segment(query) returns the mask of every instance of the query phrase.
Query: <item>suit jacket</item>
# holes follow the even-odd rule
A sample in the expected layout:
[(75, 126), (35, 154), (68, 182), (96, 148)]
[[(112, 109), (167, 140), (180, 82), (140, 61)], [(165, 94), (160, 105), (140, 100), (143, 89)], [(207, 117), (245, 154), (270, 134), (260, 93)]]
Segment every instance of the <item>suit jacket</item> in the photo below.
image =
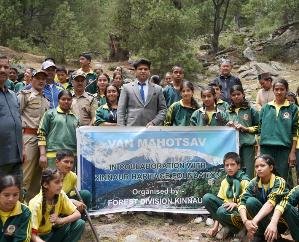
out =
[(123, 126), (146, 126), (150, 121), (154, 125), (163, 125), (166, 114), (167, 109), (165, 99), (162, 91), (162, 87), (159, 86), (150, 82), (149, 81), (147, 98), (144, 105), (143, 104), (138, 85), (138, 81), (136, 79), (135, 81), (124, 85), (119, 98), (117, 114), (117, 124)]

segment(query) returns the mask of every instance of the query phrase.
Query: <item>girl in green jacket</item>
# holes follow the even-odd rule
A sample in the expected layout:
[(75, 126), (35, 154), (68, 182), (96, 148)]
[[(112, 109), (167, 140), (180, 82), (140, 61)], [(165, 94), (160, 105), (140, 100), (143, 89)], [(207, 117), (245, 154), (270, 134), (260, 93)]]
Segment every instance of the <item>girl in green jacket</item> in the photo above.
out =
[(18, 201), (20, 197), (21, 189), (21, 183), (15, 176), (7, 175), (0, 177), (0, 232), (0, 241), (3, 242), (16, 241), (29, 242), (31, 237), (31, 213), (28, 207)]
[(253, 162), (255, 155), (255, 145), (256, 141), (255, 136), (258, 130), (259, 119), (259, 115), (257, 111), (251, 106), (245, 98), (244, 89), (239, 85), (234, 85), (230, 90), (230, 95), (232, 103), (227, 111), (227, 115), (229, 121), (227, 125), (234, 128), (239, 131), (239, 152), (241, 159), (241, 167), (246, 168), (246, 172), (251, 179), (253, 178), (254, 174), (254, 166)]
[(203, 107), (195, 111), (192, 115), (190, 121), (191, 126), (222, 126), (226, 125), (227, 121), (226, 114), (218, 109), (216, 103), (217, 105), (217, 99), (215, 91), (213, 87), (207, 86), (209, 87), (204, 87), (201, 92), (201, 98), (203, 103)]
[(190, 120), (191, 116), (195, 110), (199, 108), (198, 104), (195, 100), (193, 96), (194, 94), (194, 87), (191, 81), (183, 81), (182, 85), (181, 86), (180, 91), (182, 99), (179, 101), (174, 103), (170, 106), (166, 115), (166, 119), (164, 123), (165, 126), (189, 126), (190, 124)]

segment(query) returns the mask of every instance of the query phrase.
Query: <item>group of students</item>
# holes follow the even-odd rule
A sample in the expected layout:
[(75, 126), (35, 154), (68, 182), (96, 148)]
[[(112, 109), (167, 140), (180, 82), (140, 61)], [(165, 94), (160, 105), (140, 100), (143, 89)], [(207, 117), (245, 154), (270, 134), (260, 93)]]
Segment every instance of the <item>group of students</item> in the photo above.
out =
[(241, 166), (246, 168), (246, 171), (250, 178), (254, 178), (254, 166), (253, 162), (255, 154), (255, 147), (258, 143), (261, 154), (269, 154), (274, 158), (277, 169), (283, 178), (287, 180), (288, 178), (289, 165), (294, 167), (296, 159), (296, 152), (298, 121), (298, 106), (287, 100), (288, 82), (282, 78), (273, 83), (274, 100), (264, 105), (260, 112), (247, 101), (242, 86), (238, 85), (232, 86), (229, 93), (231, 98), (230, 104), (220, 99), (221, 86), (213, 83), (201, 90), (202, 107), (199, 106), (193, 97), (194, 91), (194, 87), (192, 83), (188, 81), (182, 82), (180, 91), (182, 99), (174, 103), (169, 107), (164, 125), (187, 126), (229, 126), (234, 128), (239, 131), (239, 151), (241, 158)]
[[(65, 203), (66, 208), (61, 213), (73, 214), (69, 219), (61, 219), (57, 217), (60, 213), (56, 208), (56, 204), (60, 204), (60, 191), (60, 181), (57, 177), (63, 176), (63, 189), (65, 193), (70, 193), (64, 186), (74, 188), (76, 177), (70, 170), (66, 173), (59, 168), (59, 161), (63, 159), (59, 153), (62, 148), (76, 155), (76, 128), (80, 125), (90, 125), (113, 126), (117, 125), (117, 111), (119, 98), (121, 94), (123, 79), (121, 70), (115, 70), (112, 82), (107, 74), (100, 71), (98, 75), (91, 71), (83, 70), (85, 65), (71, 76), (73, 80), (66, 85), (57, 91), (57, 101), (52, 100), (52, 108), (45, 107), (42, 114), (40, 105), (45, 98), (42, 94), (44, 90), (46, 79), (50, 77), (49, 70), (54, 68), (57, 78), (61, 76), (59, 72), (67, 72), (55, 67), (53, 62), (46, 60), (43, 64), (43, 70), (34, 73), (29, 87), (19, 94), (20, 106), (23, 113), (22, 104), (22, 95), (28, 95), (28, 99), (24, 98), (28, 109), (35, 109), (39, 112), (36, 116), (36, 124), (26, 123), (22, 115), (24, 145), (27, 150), (31, 142), (35, 153), (39, 155), (39, 166), (34, 163), (24, 163), (24, 184), (28, 184), (27, 202), (33, 197), (41, 202), (41, 206), (33, 207), (40, 212), (35, 212), (30, 204), (39, 204), (35, 202), (28, 202), (34, 218), (32, 222), (33, 229), (32, 240), (40, 241), (39, 235), (48, 235), (43, 239), (50, 242), (51, 233), (62, 231), (48, 223), (43, 223), (44, 219), (51, 220), (53, 224), (68, 224), (78, 218), (73, 208), (82, 210), (83, 204), (73, 201), (74, 206), (69, 205), (68, 199)], [(296, 159), (296, 150), (298, 122), (298, 107), (294, 104), (287, 100), (288, 82), (282, 78), (272, 84), (274, 99), (264, 105), (259, 113), (245, 98), (245, 94), (240, 81), (232, 82), (238, 85), (225, 85), (226, 89), (218, 82), (211, 82), (208, 86), (201, 88), (201, 106), (194, 98), (194, 85), (189, 81), (183, 80), (184, 69), (179, 66), (174, 66), (170, 76), (166, 74), (163, 90), (164, 96), (168, 110), (163, 124), (167, 126), (231, 126), (240, 132), (240, 166), (245, 169), (248, 176), (251, 180), (257, 173), (254, 162), (256, 142), (259, 144), (261, 154), (269, 154), (274, 158), (273, 162), (280, 176), (287, 180), (288, 176), (289, 165), (294, 166)], [(78, 98), (82, 97), (85, 91), (89, 91), (97, 99), (98, 105), (96, 111), (79, 105), (79, 114), (72, 113), (72, 103), (76, 96), (70, 90), (76, 93), (81, 87), (83, 91)], [(91, 57), (83, 53), (80, 57), (80, 63), (90, 66)], [(82, 123), (83, 114), (87, 109), (94, 114), (86, 124)], [(50, 189), (50, 177), (54, 177), (56, 188)], [(235, 195), (235, 188), (227, 192), (234, 196), (242, 194), (240, 189)], [(32, 93), (38, 91), (39, 98), (38, 103)], [(51, 190), (50, 200), (46, 197), (47, 189)], [(232, 76), (226, 75), (221, 81), (225, 82)], [(229, 179), (228, 184), (235, 184), (235, 178)], [(49, 90), (53, 90), (53, 83), (48, 85)], [(57, 173), (47, 168), (60, 169)], [(65, 185), (67, 180), (74, 180), (69, 185)], [(12, 215), (15, 213), (10, 210), (7, 214)], [(88, 101), (87, 104), (93, 105), (93, 101)], [(91, 203), (87, 198), (86, 206)], [(2, 219), (3, 226), (7, 220)], [(28, 120), (33, 120), (31, 115)], [(42, 173), (41, 168), (46, 169)], [(41, 187), (38, 185), (41, 179)], [(233, 208), (229, 204), (229, 210)], [(39, 195), (35, 196), (40, 189)], [(71, 157), (74, 155), (65, 155)]]
[[(299, 232), (298, 228), (299, 222), (299, 214), (298, 210), (299, 198), (299, 186), (294, 187), (290, 192), (285, 180), (279, 176), (275, 166), (275, 160), (269, 155), (265, 154), (257, 156), (254, 160), (254, 167), (256, 174), (255, 178), (250, 180), (246, 173), (241, 169), (240, 162), (240, 157), (237, 153), (229, 152), (224, 156), (223, 161), (226, 176), (222, 182), (217, 196), (209, 193), (204, 195), (203, 199), (203, 203), (206, 209), (210, 212), (211, 216), (215, 221), (213, 227), (209, 229), (207, 234), (218, 239), (224, 239), (235, 234), (235, 241), (242, 241), (247, 234), (248, 239), (255, 242), (262, 241), (279, 241), (281, 235), (289, 229), (293, 239), (299, 242)], [(219, 231), (219, 224), (223, 227)]]
[[(77, 175), (72, 170), (75, 158), (72, 152), (68, 150), (62, 150), (57, 152), (56, 161), (56, 168), (47, 168), (43, 170), (40, 183), (40, 192), (29, 201), (28, 207), (21, 202), (23, 193), (20, 180), (16, 176), (6, 175), (0, 177), (0, 226), (1, 232), (0, 237), (0, 241), (5, 242), (12, 241), (27, 242), (31, 241), (35, 242), (50, 241), (61, 242), (66, 241), (70, 241), (74, 242), (79, 241), (84, 230), (85, 225), (85, 221), (80, 217), (85, 208), (90, 206), (91, 198), (91, 194), (87, 191), (80, 191), (80, 196), (76, 194)], [(83, 201), (79, 201), (78, 197), (82, 197)]]

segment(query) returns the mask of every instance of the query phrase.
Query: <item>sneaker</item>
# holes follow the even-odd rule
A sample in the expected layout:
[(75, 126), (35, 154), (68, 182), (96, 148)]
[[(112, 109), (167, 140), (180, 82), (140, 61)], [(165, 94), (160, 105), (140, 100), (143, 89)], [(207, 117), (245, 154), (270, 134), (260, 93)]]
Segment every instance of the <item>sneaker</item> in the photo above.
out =
[(225, 239), (229, 236), (230, 232), (230, 229), (227, 227), (222, 227), (220, 231), (217, 233), (216, 238), (216, 239), (221, 240)]

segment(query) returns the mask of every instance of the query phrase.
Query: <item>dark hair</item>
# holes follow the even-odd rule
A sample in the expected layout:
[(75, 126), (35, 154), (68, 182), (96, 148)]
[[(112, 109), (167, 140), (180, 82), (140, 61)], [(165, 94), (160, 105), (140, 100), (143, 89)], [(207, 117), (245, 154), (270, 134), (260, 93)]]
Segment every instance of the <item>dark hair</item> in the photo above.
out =
[[(183, 88), (187, 88), (186, 87), (190, 89), (190, 90), (194, 92), (194, 86), (192, 82), (185, 80), (181, 83), (180, 88), (180, 92), (182, 92)], [(192, 95), (191, 102), (191, 106), (197, 109), (200, 107), (196, 100), (195, 100), (193, 96)]]
[[(112, 79), (115, 80), (113, 79), (117, 76), (115, 75), (120, 75), (122, 80), (123, 80), (123, 75), (122, 74), (118, 72), (114, 72), (113, 75)], [(109, 82), (109, 79), (108, 80)]]
[(4, 175), (6, 176), (1, 176), (0, 179), (0, 193), (6, 188), (10, 187), (15, 186), (20, 190), (21, 190), (21, 183), (17, 177), (16, 176), (8, 175)]
[(235, 160), (234, 161), (238, 164), (240, 164), (240, 156), (235, 152), (229, 152), (225, 154), (223, 158), (223, 164), (225, 164), (225, 161), (229, 159)]
[(79, 58), (82, 57), (86, 58), (87, 60), (91, 61), (92, 57), (90, 53), (86, 52), (84, 52), (80, 54), (79, 57)]
[(149, 60), (142, 58), (138, 60), (133, 63), (133, 68), (134, 66), (135, 70), (137, 69), (139, 65), (146, 65), (150, 70), (151, 64), (151, 62)]
[(294, 103), (298, 106), (298, 101), (295, 93), (291, 92), (288, 92), (287, 95), (288, 96), (292, 97), (294, 99)]
[(64, 95), (66, 95), (72, 98), (72, 95), (70, 91), (66, 90), (63, 90), (59, 92), (58, 96), (58, 100), (60, 100), (60, 98)]
[(216, 82), (210, 82), (208, 85), (208, 86), (213, 87), (219, 87), (221, 91), (222, 89), (222, 85), (220, 83)]
[[(204, 91), (209, 91), (214, 97), (214, 101), (216, 105), (217, 103), (216, 93), (213, 87), (209, 86), (206, 86), (202, 88), (201, 91), (201, 98)], [(203, 105), (204, 107), (204, 104)]]
[(63, 73), (67, 74), (67, 71), (65, 67), (63, 66), (59, 66), (56, 68), (56, 72), (65, 72)]
[(65, 149), (63, 150), (58, 150), (56, 154), (56, 160), (60, 161), (61, 160), (65, 158), (66, 157), (74, 157), (74, 153), (70, 150)]
[[(58, 169), (46, 168), (46, 169), (42, 171), (41, 181), (42, 195), (42, 216), (41, 225), (44, 225), (45, 223), (45, 214), (47, 205), (46, 200), (46, 195), (47, 189), (43, 186), (45, 182), (46, 183), (49, 184), (52, 180), (56, 179), (57, 175), (60, 176), (61, 176), (61, 174)], [(53, 212), (51, 209), (50, 214), (54, 212), (55, 206), (58, 200), (59, 195), (56, 194), (54, 197), (54, 201)]]
[(171, 72), (173, 72), (175, 68), (180, 68), (184, 74), (184, 68), (182, 66), (178, 65), (174, 65), (171, 70), (173, 71)]
[(100, 77), (104, 75), (107, 79), (109, 84), (110, 80), (110, 78), (108, 74), (107, 73), (103, 73), (101, 74), (97, 77), (97, 82), (99, 78)]
[(121, 69), (121, 71), (120, 71), (122, 75), (123, 71), (123, 68), (120, 66), (116, 66), (114, 70), (115, 72), (118, 67)]
[(159, 85), (160, 81), (160, 77), (157, 75), (153, 75), (153, 77), (152, 75), (150, 79), (151, 81), (152, 82), (155, 84)]
[(120, 96), (120, 90), (115, 84), (111, 83), (112, 84), (108, 84), (105, 90), (104, 94), (106, 97), (106, 101), (109, 108), (110, 110), (111, 108), (111, 104), (107, 97), (107, 91), (108, 87), (112, 86), (112, 87), (116, 88), (118, 95), (117, 102), (117, 104)]
[(14, 70), (16, 73), (17, 75), (18, 73), (18, 72), (17, 68), (13, 67), (10, 67), (10, 70)]
[[(240, 85), (235, 85), (230, 88), (230, 94), (231, 96), (234, 91), (240, 91), (244, 96), (243, 102), (241, 103), (241, 107), (246, 108), (248, 108), (250, 106), (248, 101), (245, 99), (245, 95), (243, 87)], [(232, 100), (231, 98), (230, 110), (231, 111), (235, 111), (236, 107), (237, 108), (233, 101)]]
[(257, 159), (263, 159), (267, 165), (268, 164), (269, 166), (273, 166), (273, 168), (272, 173), (276, 175), (279, 175), (276, 169), (275, 165), (275, 161), (273, 157), (271, 155), (267, 154), (260, 154), (262, 155), (258, 155), (254, 160), (254, 164), (255, 163)]
[(273, 91), (274, 89), (276, 84), (281, 84), (285, 86), (287, 92), (289, 89), (288, 81), (284, 79), (279, 79), (277, 80), (273, 83)]

